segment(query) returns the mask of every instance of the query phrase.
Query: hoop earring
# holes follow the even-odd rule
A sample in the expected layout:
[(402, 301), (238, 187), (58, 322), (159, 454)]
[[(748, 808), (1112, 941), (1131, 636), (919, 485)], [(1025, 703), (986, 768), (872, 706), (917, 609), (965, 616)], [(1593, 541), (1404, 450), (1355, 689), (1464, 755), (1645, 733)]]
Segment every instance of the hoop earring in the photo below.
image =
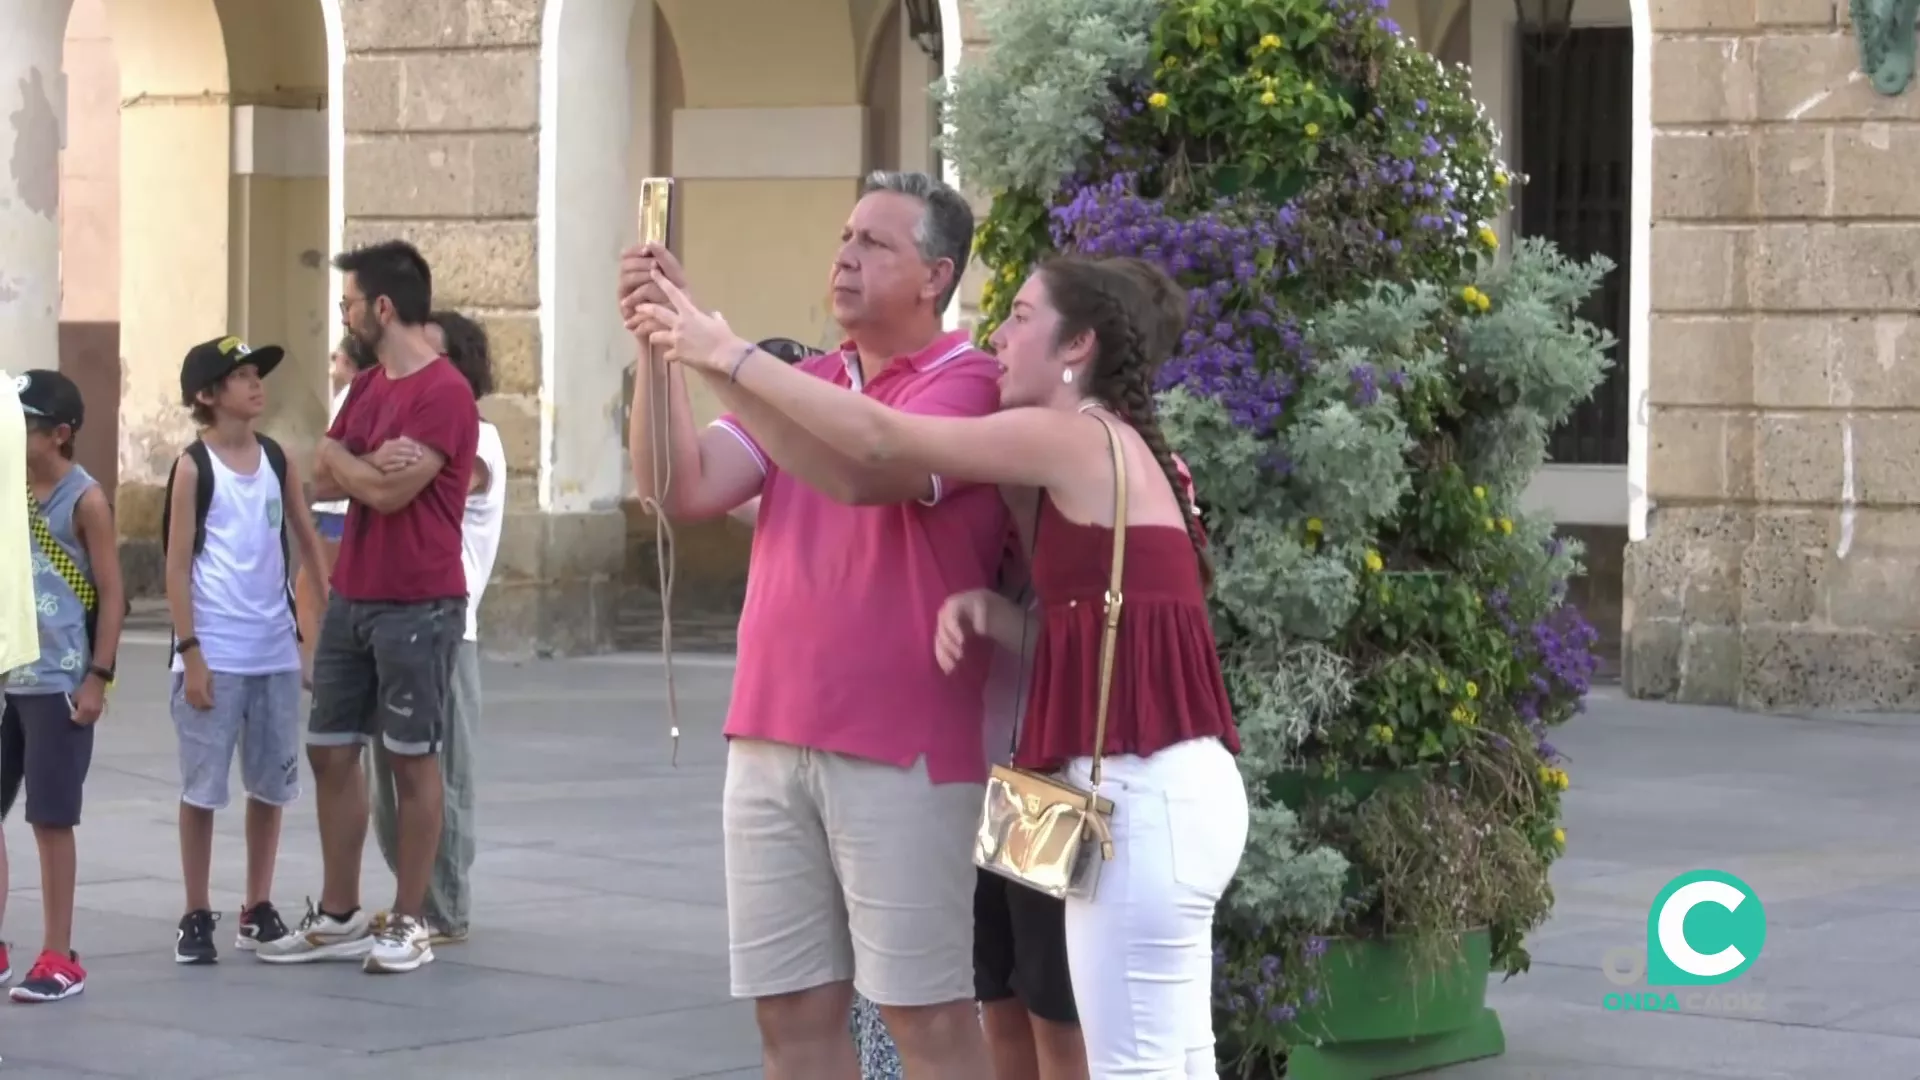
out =
[(1074, 379), (1074, 372), (1070, 369), (1063, 369), (1062, 380), (1063, 384), (1071, 384)]

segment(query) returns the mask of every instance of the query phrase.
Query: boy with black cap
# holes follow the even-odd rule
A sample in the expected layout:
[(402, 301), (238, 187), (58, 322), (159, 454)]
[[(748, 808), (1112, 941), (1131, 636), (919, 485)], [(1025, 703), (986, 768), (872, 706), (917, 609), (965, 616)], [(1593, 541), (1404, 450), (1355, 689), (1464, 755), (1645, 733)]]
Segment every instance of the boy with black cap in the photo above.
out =
[(24, 373), (16, 387), (28, 430), (26, 462), (34, 587), (40, 648), (38, 658), (7, 673), (4, 716), (0, 721), (0, 817), (9, 811), (23, 781), (26, 788), (26, 815), (39, 848), (44, 919), (44, 947), (25, 980), (11, 990), (12, 1001), (33, 1003), (60, 1000), (82, 992), (86, 975), (70, 945), (76, 872), (74, 838), (93, 747), (93, 726), (104, 710), (126, 609), (112, 514), (103, 491), (85, 469), (73, 462), (73, 439), (85, 419), (79, 388), (57, 371), (35, 370)]
[(252, 349), (235, 336), (195, 345), (186, 355), (181, 372), (181, 398), (200, 428), (200, 436), (174, 464), (162, 513), (167, 593), (174, 634), (170, 712), (178, 734), (182, 789), (178, 821), (187, 910), (177, 929), (174, 957), (179, 964), (215, 963), (214, 914), (209, 896), (214, 814), (229, 805), (228, 779), (236, 749), (240, 754), (246, 809), (247, 890), (234, 947), (248, 952), (289, 932), (270, 899), (283, 808), (298, 799), (303, 665), (291, 588), (289, 531), (308, 565), (322, 565), (320, 544), (296, 468), (277, 443), (254, 428), (266, 405), (263, 380), (284, 357), (278, 345)]

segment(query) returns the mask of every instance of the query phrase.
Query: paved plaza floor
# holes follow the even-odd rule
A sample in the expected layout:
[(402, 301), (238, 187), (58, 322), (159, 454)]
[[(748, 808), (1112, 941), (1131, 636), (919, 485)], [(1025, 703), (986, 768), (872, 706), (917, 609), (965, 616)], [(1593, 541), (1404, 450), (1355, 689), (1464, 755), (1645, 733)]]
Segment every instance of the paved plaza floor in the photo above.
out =
[[(371, 977), (349, 964), (272, 968), (232, 952), (216, 967), (176, 967), (169, 949), (179, 910), (173, 735), (165, 714), (161, 639), (147, 632), (123, 652), (123, 680), (100, 731), (80, 849), (76, 944), (90, 973), (84, 996), (43, 1007), (0, 1006), (0, 1080), (104, 1076), (162, 1080), (355, 1080), (362, 1077), (677, 1080), (760, 1076), (751, 1010), (728, 999), (718, 822), (723, 745), (717, 730), (732, 671), (722, 659), (683, 661), (676, 669), (685, 734), (677, 768), (670, 764), (658, 660), (639, 656), (487, 666), (474, 937), (414, 975)], [(1920, 725), (1903, 718), (1789, 718), (1630, 703), (1605, 690), (1557, 742), (1570, 756), (1569, 855), (1557, 869), (1558, 914), (1534, 940), (1535, 970), (1492, 991), (1510, 1042), (1506, 1058), (1439, 1073), (1448, 1080), (1613, 1080), (1704, 1077), (1920, 1078), (1920, 858)], [(1677, 872), (1722, 868), (1750, 881), (1766, 905), (1772, 929), (1761, 961), (1735, 984), (1737, 1015), (1614, 1013), (1601, 1008), (1607, 950), (1645, 944), (1645, 912), (1655, 892)], [(41, 927), (32, 837), (17, 822), (6, 829), (15, 886), (4, 928), (18, 969), (28, 965)], [(310, 794), (288, 816), (277, 899), (291, 917), (319, 887), (319, 862)], [(228, 943), (242, 879), (239, 813), (222, 815), (215, 890)], [(385, 907), (392, 883), (374, 853), (367, 862), (366, 902)]]

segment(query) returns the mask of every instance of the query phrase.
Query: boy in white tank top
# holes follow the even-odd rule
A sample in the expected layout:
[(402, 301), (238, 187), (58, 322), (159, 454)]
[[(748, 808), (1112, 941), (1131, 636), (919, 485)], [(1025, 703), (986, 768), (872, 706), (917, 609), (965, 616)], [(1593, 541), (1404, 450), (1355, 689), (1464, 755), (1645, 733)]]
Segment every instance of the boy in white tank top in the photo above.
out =
[(296, 545), (304, 565), (324, 566), (321, 544), (303, 494), (299, 469), (274, 441), (254, 431), (266, 404), (263, 379), (284, 357), (278, 345), (251, 349), (236, 337), (196, 345), (186, 356), (181, 371), (181, 397), (200, 429), (200, 438), (176, 461), (168, 486), (165, 533), (166, 589), (174, 636), (170, 711), (178, 736), (182, 787), (179, 824), (186, 913), (179, 923), (173, 957), (183, 965), (217, 961), (210, 883), (214, 813), (229, 805), (228, 779), (236, 749), (240, 753), (246, 808), (247, 887), (234, 948), (248, 952), (289, 933), (270, 897), (283, 809), (297, 799), (303, 738), (300, 711), (304, 668), (291, 593), (289, 547)]

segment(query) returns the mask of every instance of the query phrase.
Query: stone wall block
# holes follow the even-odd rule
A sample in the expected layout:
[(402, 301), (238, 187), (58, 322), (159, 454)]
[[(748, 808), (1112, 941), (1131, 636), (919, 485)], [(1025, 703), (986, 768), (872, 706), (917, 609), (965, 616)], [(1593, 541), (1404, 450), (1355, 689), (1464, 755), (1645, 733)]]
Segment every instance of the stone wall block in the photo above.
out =
[(1651, 0), (1649, 16), (1652, 27), (1656, 33), (1674, 32), (1747, 30), (1755, 27), (1755, 0)]
[(539, 44), (542, 0), (363, 0), (349, 0), (340, 7), (347, 48), (355, 52), (390, 50), (448, 49)]
[(1753, 416), (1745, 413), (1670, 408), (1656, 410), (1649, 423), (1648, 452), (1649, 495), (1655, 499), (1691, 501), (1749, 500), (1753, 495), (1755, 452)]
[(1755, 493), (1762, 502), (1833, 503), (1840, 499), (1843, 483), (1842, 415), (1834, 413), (1801, 413), (1793, 414), (1765, 414), (1756, 423)]
[(1743, 623), (1801, 624), (1825, 617), (1825, 571), (1832, 561), (1831, 552), (1790, 543), (1765, 543), (1757, 541), (1742, 552), (1740, 570), (1740, 617)]
[(1758, 348), (1752, 320), (1736, 317), (1680, 317), (1656, 315), (1650, 319), (1649, 354), (1659, 360), (1650, 365), (1649, 402), (1654, 405), (1744, 406), (1753, 402), (1755, 391), (1754, 355)]
[[(1904, 313), (1920, 310), (1920, 264), (1914, 253), (1920, 250), (1920, 224), (1862, 225), (1778, 224), (1759, 227), (1752, 245), (1751, 293), (1754, 304), (1767, 311), (1879, 310)], [(1655, 291), (1655, 308), (1660, 309), (1661, 292)], [(1656, 253), (1661, 230), (1655, 229)]]
[(1857, 75), (1859, 60), (1858, 43), (1849, 31), (1829, 34), (1793, 34), (1751, 38), (1753, 70), (1767, 73), (1755, 82), (1758, 119), (1772, 121), (1883, 120), (1920, 119), (1920, 99), (1909, 93), (1889, 97), (1875, 92), (1868, 80)]
[(349, 248), (396, 237), (415, 243), (434, 270), (435, 304), (442, 307), (469, 308), (535, 308), (538, 304), (536, 223), (529, 221), (503, 222), (434, 222), (349, 219), (345, 238)]
[(540, 412), (537, 398), (514, 395), (495, 394), (481, 402), (482, 416), (498, 428), (510, 473), (521, 474), (537, 473), (540, 460)]
[(1824, 408), (1835, 404), (1831, 366), (1835, 361), (1844, 322), (1815, 316), (1803, 317), (1774, 317), (1757, 320), (1752, 338), (1752, 381), (1754, 402), (1762, 407), (1788, 409)]
[(1801, 28), (1834, 27), (1848, 7), (1848, 0), (1755, 0), (1755, 23), (1762, 27), (1788, 27)]
[(1761, 320), (1754, 335), (1755, 399), (1763, 406), (1782, 408), (1824, 407), (1882, 409), (1920, 409), (1920, 320), (1903, 313), (1877, 316), (1785, 317)]
[[(1920, 506), (1920, 414), (1901, 412), (1855, 413), (1842, 422), (1850, 429), (1857, 501), (1878, 506)], [(1920, 584), (1920, 573), (1911, 575)], [(1920, 604), (1915, 604), (1915, 611), (1920, 614)]]
[(1706, 132), (1655, 132), (1653, 143), (1654, 176), (1651, 211), (1655, 220), (1744, 218), (1756, 215), (1753, 157), (1753, 136), (1746, 132), (1717, 130)]
[(1625, 624), (1630, 628), (1664, 619), (1680, 619), (1685, 613), (1695, 580), (1738, 581), (1739, 554), (1753, 536), (1753, 515), (1749, 510), (1710, 506), (1671, 506), (1660, 508), (1651, 520), (1647, 539), (1627, 545), (1625, 556)]
[(1745, 629), (1739, 704), (1751, 708), (1769, 709), (1786, 707), (1878, 711), (1888, 710), (1911, 711), (1920, 706), (1920, 634), (1804, 627), (1750, 626)]
[(959, 0), (958, 6), (960, 13), (961, 33), (962, 41), (968, 45), (983, 44), (988, 43), (988, 37), (979, 17), (977, 0)]
[(1752, 228), (1728, 227), (1671, 226), (1656, 224), (1651, 233), (1652, 309), (1656, 312), (1700, 311), (1705, 312), (1745, 311), (1750, 307), (1749, 268), (1754, 242)]
[(1756, 84), (1753, 47), (1749, 39), (1736, 37), (1658, 38), (1654, 44), (1652, 118), (1655, 127), (1749, 121), (1756, 115)]
[(1833, 205), (1832, 131), (1814, 128), (1773, 127), (1759, 129), (1755, 137), (1754, 176), (1755, 204), (1759, 217), (1820, 217), (1831, 213)]
[(1920, 129), (1875, 122), (1832, 128), (1832, 190), (1831, 213), (1837, 217), (1920, 217), (1920, 160)]
[(537, 396), (541, 385), (541, 332), (537, 315), (494, 314), (482, 317), (478, 320), (488, 335), (496, 392), (505, 395)]
[(536, 131), (539, 118), (539, 51), (533, 47), (502, 50), (355, 56), (349, 59), (345, 73), (345, 122), (348, 133), (417, 132)]
[(350, 139), (346, 147), (347, 205), (358, 212), (410, 218), (532, 218), (537, 214), (538, 142), (535, 133), (515, 133), (439, 136), (367, 136)]

